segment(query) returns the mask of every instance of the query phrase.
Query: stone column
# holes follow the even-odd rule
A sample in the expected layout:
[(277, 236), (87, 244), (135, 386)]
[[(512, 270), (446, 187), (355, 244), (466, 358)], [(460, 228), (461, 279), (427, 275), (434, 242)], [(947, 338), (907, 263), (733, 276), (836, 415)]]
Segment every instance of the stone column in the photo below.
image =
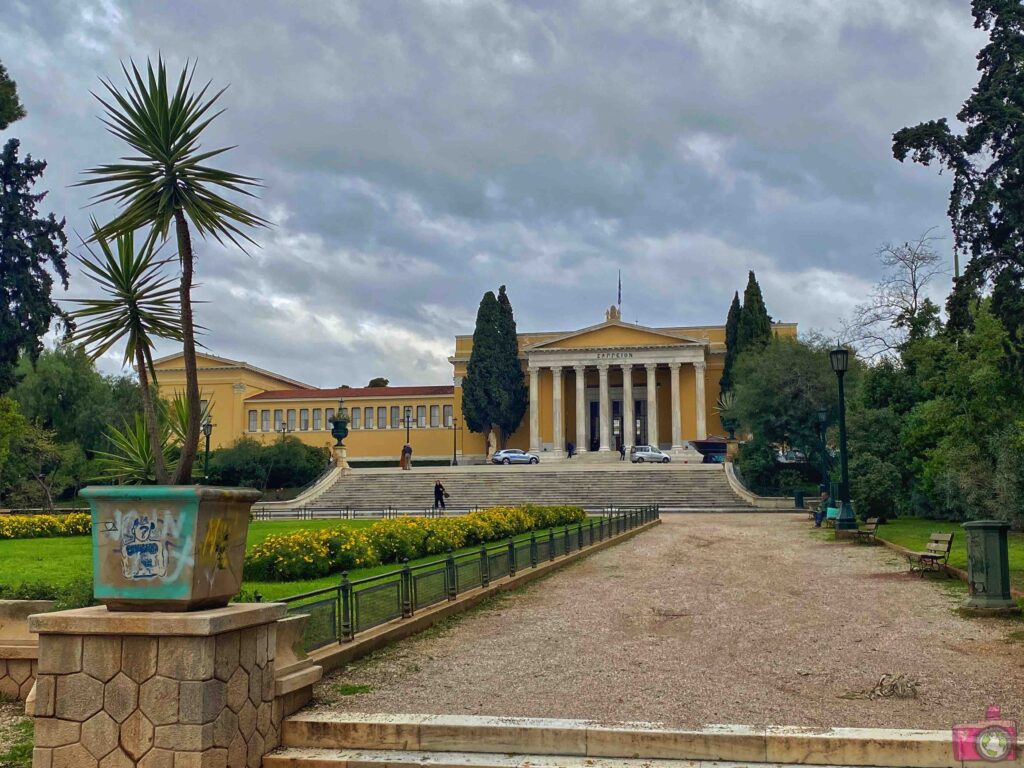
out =
[(648, 444), (658, 448), (657, 392), (656, 372), (657, 368), (657, 364), (645, 364), (646, 373), (647, 405), (647, 426)]
[(576, 424), (576, 452), (585, 453), (590, 448), (587, 444), (587, 428), (588, 416), (586, 404), (586, 383), (585, 379), (586, 365), (574, 366), (576, 394), (575, 402)]
[(627, 454), (635, 443), (635, 424), (632, 382), (632, 364), (622, 364), (623, 384), (623, 404), (622, 408), (623, 434), (623, 439)]
[(682, 450), (681, 414), (680, 401), (680, 367), (681, 363), (676, 362), (669, 363), (671, 378), (671, 420), (672, 429), (671, 446), (673, 450)]
[(553, 431), (553, 453), (557, 456), (562, 456), (564, 452), (563, 417), (562, 366), (553, 366), (551, 370), (552, 374), (552, 409)]
[(260, 766), (263, 756), (278, 745), (283, 706), (275, 698), (276, 621), (285, 615), (284, 604), (263, 604), (234, 604), (225, 608), (184, 613), (118, 612), (97, 607), (37, 615), (30, 620), (30, 629), (39, 633), (40, 657), (32, 713), (35, 718), (35, 768), (97, 768), (101, 766)]
[(530, 435), (529, 450), (535, 452), (539, 452), (540, 448), (540, 428), (539, 405), (539, 368), (530, 365), (529, 370), (529, 395), (530, 417)]
[(696, 421), (697, 440), (704, 440), (707, 436), (705, 379), (706, 361), (699, 361), (694, 363), (695, 377)]
[(598, 364), (599, 380), (599, 402), (600, 444), (599, 451), (608, 453), (611, 449), (610, 431), (611, 433), (609, 383), (608, 378), (609, 364)]

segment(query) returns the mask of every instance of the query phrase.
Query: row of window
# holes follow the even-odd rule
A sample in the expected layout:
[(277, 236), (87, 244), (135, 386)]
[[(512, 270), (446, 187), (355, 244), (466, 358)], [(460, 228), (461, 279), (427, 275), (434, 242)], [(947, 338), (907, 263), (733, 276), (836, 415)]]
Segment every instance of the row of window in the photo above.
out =
[[(302, 409), (248, 410), (248, 432), (280, 432), (286, 423), (288, 431), (330, 431), (335, 412), (333, 408), (321, 409)], [(350, 409), (350, 429), (399, 429), (408, 426), (416, 428), (427, 428), (428, 409), (425, 405), (403, 407), (398, 406), (354, 408)], [(432, 404), (429, 408), (429, 427), (440, 428), (442, 417), (442, 406)], [(450, 429), (453, 419), (453, 405), (443, 405), (443, 426)]]

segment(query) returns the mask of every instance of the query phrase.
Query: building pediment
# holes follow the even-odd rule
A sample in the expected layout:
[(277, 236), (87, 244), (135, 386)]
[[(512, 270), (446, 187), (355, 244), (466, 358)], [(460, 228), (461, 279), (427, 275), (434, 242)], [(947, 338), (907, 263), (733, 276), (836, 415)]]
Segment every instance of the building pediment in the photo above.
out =
[(526, 346), (524, 352), (529, 353), (534, 352), (576, 350), (609, 350), (629, 348), (673, 347), (698, 347), (706, 345), (707, 341), (688, 337), (668, 331), (626, 323), (616, 319), (611, 319), (603, 323)]

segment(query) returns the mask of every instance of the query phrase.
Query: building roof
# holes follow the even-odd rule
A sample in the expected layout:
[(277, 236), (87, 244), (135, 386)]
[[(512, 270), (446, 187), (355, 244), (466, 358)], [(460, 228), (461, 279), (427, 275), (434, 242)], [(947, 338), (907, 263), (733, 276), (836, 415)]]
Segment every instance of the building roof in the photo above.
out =
[[(305, 390), (314, 389), (311, 385), (252, 365), (244, 361), (238, 361), (214, 355), (204, 350), (197, 350), (197, 358), (206, 358), (221, 364), (217, 367), (230, 368), (242, 368), (253, 372)], [(161, 357), (153, 361), (154, 365), (169, 362), (176, 359), (182, 359), (182, 369), (184, 353), (180, 352)], [(210, 369), (211, 366), (196, 365), (200, 369)]]
[(269, 390), (249, 397), (245, 401), (264, 400), (333, 399), (384, 398), (424, 396), (438, 396), (453, 395), (455, 386), (449, 385), (440, 386), (400, 386), (349, 388)]

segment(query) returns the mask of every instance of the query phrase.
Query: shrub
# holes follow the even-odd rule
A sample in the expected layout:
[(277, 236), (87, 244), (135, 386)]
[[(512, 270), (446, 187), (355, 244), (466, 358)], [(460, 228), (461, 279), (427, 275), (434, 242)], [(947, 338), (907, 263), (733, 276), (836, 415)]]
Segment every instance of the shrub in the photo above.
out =
[(0, 517), (0, 539), (19, 539), (91, 535), (91, 515), (83, 513), (71, 513), (64, 515), (9, 515)]
[(78, 577), (63, 585), (54, 585), (43, 582), (26, 582), (13, 586), (0, 584), (0, 599), (13, 600), (56, 600), (55, 610), (67, 610), (77, 608), (87, 607), (93, 604), (93, 585), (91, 577)]
[(229, 447), (212, 452), (210, 458), (210, 482), (218, 485), (251, 487), (259, 489), (303, 486), (313, 481), (327, 466), (327, 456), (323, 448), (307, 445), (297, 438), (288, 436), (265, 446), (250, 438), (241, 438)]
[(522, 507), (498, 507), (476, 511), (460, 517), (428, 519), (407, 517), (383, 520), (361, 529), (339, 527), (316, 530), (300, 530), (285, 534), (269, 536), (253, 548), (245, 559), (244, 579), (258, 581), (288, 581), (317, 578), (339, 572), (421, 557), (506, 538), (532, 530), (582, 522), (586, 516), (582, 508), (570, 506), (545, 507), (529, 505)]

